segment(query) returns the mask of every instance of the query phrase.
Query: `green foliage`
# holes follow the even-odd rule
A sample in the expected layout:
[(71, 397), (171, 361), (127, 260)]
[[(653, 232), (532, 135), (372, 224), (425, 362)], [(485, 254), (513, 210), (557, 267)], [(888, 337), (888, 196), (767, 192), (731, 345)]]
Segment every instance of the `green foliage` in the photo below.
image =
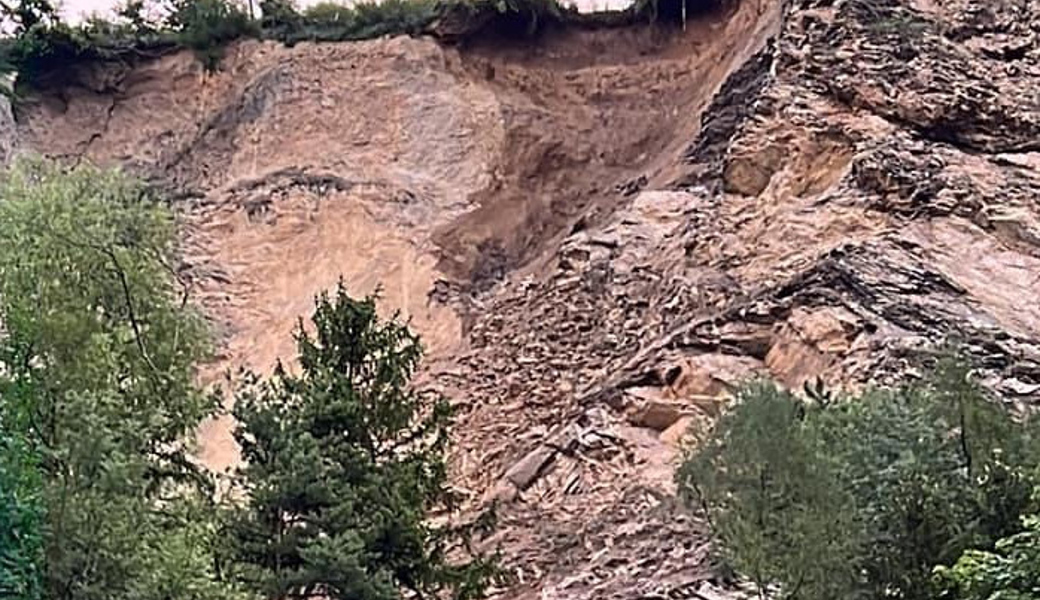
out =
[(971, 549), (966, 551), (952, 567), (939, 567), (936, 571), (936, 583), (943, 592), (942, 597), (966, 600), (1033, 600), (1040, 595), (1040, 517), (1034, 515), (1023, 519), (1023, 530), (998, 541), (992, 551)]
[[(46, 0), (22, 0), (12, 5), (0, 4), (0, 24), (12, 32), (11, 37), (0, 39), (0, 75), (5, 76), (15, 71), (25, 71), (27, 77), (58, 64), (58, 60), (70, 54), (78, 54), (78, 47), (70, 47), (65, 30), (59, 27), (57, 10)], [(5, 96), (12, 96), (14, 90), (5, 85), (2, 90)]]
[(259, 5), (262, 16), (261, 21), (261, 28), (266, 34), (276, 38), (281, 37), (298, 26), (301, 16), (290, 0), (262, 0)]
[[(79, 63), (95, 60), (114, 60), (152, 48), (170, 44), (170, 35), (150, 26), (145, 22), (111, 22), (95, 17), (88, 19), (81, 25), (73, 26), (64, 23), (54, 16), (10, 37), (0, 39), (0, 74), (6, 75), (16, 71), (19, 84), (35, 84), (47, 76)], [(12, 95), (12, 90), (6, 90), (7, 95)]]
[[(452, 37), (476, 35), (487, 29), (496, 35), (535, 34), (551, 23), (596, 26), (613, 26), (634, 23), (649, 11), (645, 0), (628, 10), (583, 15), (552, 0), (403, 0), (369, 1), (344, 5), (324, 1), (300, 13), (290, 0), (260, 0), (261, 19), (255, 20), (233, 0), (127, 0), (117, 11), (118, 21), (110, 22), (95, 18), (75, 27), (63, 22), (47, 0), (18, 0), (15, 4), (0, 7), (0, 16), (11, 35), (0, 40), (0, 76), (17, 72), (19, 84), (33, 85), (76, 64), (89, 61), (133, 61), (178, 47), (192, 49), (208, 71), (218, 68), (226, 44), (238, 39), (254, 37), (292, 44), (302, 41), (343, 41), (369, 39), (387, 35), (444, 35)], [(153, 1), (168, 15), (164, 22), (151, 22), (146, 15)], [(443, 31), (438, 30), (443, 20), (453, 23)]]
[(0, 597), (21, 600), (37, 600), (41, 597), (40, 578), (42, 566), (42, 531), (43, 507), (39, 496), (41, 484), (36, 457), (28, 442), (24, 423), (19, 423), (10, 412), (13, 407), (6, 402), (16, 390), (0, 388), (0, 452)]
[(348, 6), (327, 2), (322, 2), (309, 7), (300, 15), (293, 19), (282, 18), (277, 26), (265, 31), (265, 34), (290, 44), (302, 41), (342, 41), (368, 39), (384, 35), (419, 34), (437, 17), (438, 5), (434, 0), (387, 0), (383, 2), (363, 2)]
[(237, 39), (259, 35), (258, 25), (240, 8), (230, 0), (173, 0), (169, 26), (183, 46), (192, 49), (206, 68), (213, 71), (218, 66), (226, 44)]
[(752, 577), (763, 590), (777, 584), (784, 598), (882, 597), (918, 599), (934, 598), (933, 567), (954, 562), (966, 548), (991, 546), (998, 538), (1018, 532), (1020, 516), (1033, 508), (1030, 496), (1034, 466), (1029, 429), (989, 401), (967, 377), (967, 368), (945, 360), (930, 383), (893, 392), (873, 392), (845, 401), (808, 404), (770, 385), (760, 384), (745, 389), (736, 408), (721, 420), (708, 443), (689, 453), (678, 475), (685, 496), (705, 509), (732, 564)]
[(181, 47), (192, 49), (207, 69), (216, 69), (227, 43), (245, 37), (260, 36), (259, 24), (255, 22), (231, 0), (161, 0), (168, 17), (165, 23), (152, 22), (146, 16), (146, 0), (129, 0), (116, 11), (119, 18), (115, 23), (96, 17), (89, 18), (83, 24), (72, 26), (62, 21), (50, 5), (40, 0), (21, 0), (7, 9), (0, 9), (4, 23), (11, 26), (14, 35), (0, 40), (0, 73), (18, 72), (19, 82), (33, 84), (49, 74), (85, 61), (132, 60), (145, 50)]
[(251, 596), (221, 581), (221, 564), (218, 550), (224, 546), (223, 534), (215, 507), (203, 499), (193, 498), (175, 503), (162, 512), (154, 538), (142, 547), (140, 575), (127, 582), (126, 597), (136, 600), (247, 600)]
[[(188, 459), (192, 435), (200, 420), (214, 413), (218, 401), (194, 387), (195, 364), (206, 356), (206, 337), (202, 322), (186, 305), (187, 293), (176, 277), (172, 214), (137, 182), (117, 172), (81, 167), (68, 171), (42, 161), (19, 162), (0, 183), (0, 401), (0, 591), (4, 596), (33, 600), (245, 600), (245, 588), (275, 599), (298, 590), (334, 598), (398, 598), (402, 589), (473, 599), (483, 593), (491, 565), (468, 551), (468, 530), (430, 525), (429, 515), (450, 505), (444, 456), (451, 410), (443, 399), (422, 397), (408, 385), (422, 352), (417, 338), (398, 320), (380, 321), (373, 300), (353, 301), (342, 290), (318, 300), (313, 337), (300, 326), (297, 336), (302, 373), (297, 377), (281, 366), (267, 383), (251, 378), (239, 397), (239, 438), (247, 461), (240, 482), (249, 495), (226, 516), (215, 502), (213, 482)], [(227, 583), (232, 575), (249, 589)]]
[(464, 564), (447, 561), (452, 542), (466, 543), (454, 531), (429, 525), (428, 512), (449, 503), (444, 457), (450, 416), (449, 406), (443, 399), (422, 397), (408, 385), (422, 355), (419, 340), (395, 318), (384, 322), (377, 316), (374, 298), (352, 300), (340, 284), (334, 296), (324, 294), (317, 299), (312, 335), (302, 322), (296, 330), (300, 375), (279, 364), (272, 378), (262, 382), (252, 375), (237, 397), (235, 413), (240, 424), (235, 435), (247, 464), (240, 474), (248, 495), (231, 526), (240, 577), (268, 598), (325, 596), (334, 599), (396, 599), (402, 587), (429, 598), (447, 589), (457, 598), (475, 598), (482, 593), (491, 566), (480, 558)]
[(315, 4), (307, 8), (304, 13), (307, 18), (314, 22), (336, 23), (353, 21), (354, 15), (354, 11), (345, 5), (334, 2), (324, 1)]
[[(175, 281), (172, 216), (140, 184), (117, 172), (82, 167), (69, 171), (41, 161), (19, 162), (0, 182), (0, 321), (6, 329), (0, 339), (0, 383), (5, 414), (22, 414), (28, 444), (39, 453), (40, 494), (45, 516), (42, 529), (44, 598), (59, 600), (98, 600), (156, 598), (221, 598), (210, 588), (220, 588), (199, 565), (204, 560), (177, 541), (189, 533), (175, 516), (189, 506), (207, 506), (208, 482), (185, 456), (197, 423), (216, 409), (215, 399), (202, 394), (193, 386), (194, 366), (206, 351), (204, 324), (184, 305), (184, 291)], [(203, 591), (175, 596), (154, 596), (139, 589), (142, 582), (158, 583), (180, 572), (185, 578), (170, 586)]]
[(213, 400), (200, 394), (191, 383), (195, 364), (207, 351), (204, 322), (183, 303), (185, 291), (174, 275), (174, 225), (172, 215), (136, 181), (120, 173), (85, 166), (69, 171), (43, 161), (23, 161), (10, 170), (0, 185), (0, 229), (5, 233), (0, 248), (0, 312), (7, 329), (5, 344), (15, 374), (35, 386), (34, 420), (44, 444), (63, 438), (61, 415), (48, 414), (51, 404), (64, 406), (61, 396), (69, 392), (116, 391), (140, 423), (142, 444), (150, 448), (180, 440), (213, 407)]
[(368, 39), (385, 35), (418, 35), (428, 30), (438, 19), (452, 11), (459, 10), (470, 15), (474, 22), (485, 22), (481, 15), (493, 15), (506, 21), (514, 29), (519, 29), (528, 35), (533, 35), (548, 23), (559, 20), (569, 12), (553, 0), (488, 0), (444, 2), (433, 0), (386, 0), (363, 2), (347, 6), (333, 2), (321, 2), (309, 7), (296, 19), (279, 19), (277, 25), (269, 29), (265, 25), (265, 35), (290, 44), (305, 40), (312, 41), (340, 41)]
[(146, 15), (146, 8), (145, 0), (127, 0), (122, 4), (117, 7), (116, 12), (121, 22), (126, 24), (129, 29), (139, 36), (157, 33), (157, 28), (158, 24), (150, 20)]
[[(72, 29), (61, 24), (53, 25), (37, 24), (13, 37), (0, 40), (0, 61), (3, 65), (3, 74), (18, 72), (20, 80), (27, 81), (37, 80), (41, 75), (67, 64), (72, 64), (85, 56), (86, 50)], [(11, 95), (13, 90), (5, 90), (6, 95)]]
[[(6, 376), (11, 362), (4, 345), (0, 347), (0, 376), (0, 597), (22, 600), (40, 600), (42, 591), (43, 547), (42, 531), (44, 514), (41, 493), (43, 484), (39, 467), (40, 457), (31, 437), (31, 400), (26, 386)], [(0, 319), (0, 336), (4, 329)]]
[(705, 508), (733, 566), (750, 577), (763, 589), (778, 581), (790, 589), (790, 597), (839, 598), (855, 581), (852, 511), (853, 498), (838, 484), (834, 465), (817, 454), (820, 443), (814, 430), (805, 419), (805, 408), (792, 395), (766, 383), (756, 383), (745, 388), (738, 394), (739, 407), (721, 418), (713, 437), (681, 466), (678, 475), (684, 498)]

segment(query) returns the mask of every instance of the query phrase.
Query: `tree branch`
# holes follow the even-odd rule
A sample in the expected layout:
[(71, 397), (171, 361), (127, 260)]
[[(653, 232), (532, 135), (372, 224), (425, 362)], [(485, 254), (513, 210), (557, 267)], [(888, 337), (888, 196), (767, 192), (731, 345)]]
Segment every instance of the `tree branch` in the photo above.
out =
[(136, 344), (145, 362), (155, 375), (159, 376), (160, 372), (151, 358), (144, 341), (134, 307), (128, 280), (125, 271), (122, 267), (114, 251), (109, 246), (73, 240), (66, 236), (45, 225), (46, 229), (59, 240), (74, 247), (91, 249), (104, 254), (110, 259), (119, 280), (128, 312), (128, 317), (133, 331)]
[(128, 316), (134, 334), (135, 340), (143, 358), (149, 367), (156, 375), (160, 375), (160, 372), (151, 358), (144, 341), (134, 308), (130, 289), (125, 270), (121, 266), (115, 253), (111, 248), (105, 247), (101, 251), (105, 252), (109, 257), (113, 264), (120, 282), (128, 312)]

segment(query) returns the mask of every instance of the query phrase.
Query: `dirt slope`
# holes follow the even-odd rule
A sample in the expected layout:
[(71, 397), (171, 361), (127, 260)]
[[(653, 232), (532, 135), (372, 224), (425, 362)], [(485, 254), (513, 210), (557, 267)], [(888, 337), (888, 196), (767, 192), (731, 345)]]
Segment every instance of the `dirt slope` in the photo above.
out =
[[(828, 384), (852, 386), (914, 374), (928, 359), (928, 346), (953, 333), (966, 342), (989, 385), (1017, 403), (1040, 400), (1040, 105), (1040, 7), (1030, 0), (790, 0), (746, 0), (692, 22), (685, 35), (644, 29), (555, 32), (535, 46), (479, 43), (461, 50), (414, 38), (288, 48), (246, 42), (232, 49), (221, 74), (203, 77), (189, 55), (169, 57), (136, 69), (83, 72), (77, 84), (43, 94), (17, 114), (22, 145), (65, 158), (127, 164), (177, 193), (185, 240), (185, 272), (196, 284), (197, 298), (225, 336), (219, 369), (243, 364), (263, 369), (292, 350), (287, 333), (315, 293), (343, 277), (357, 293), (382, 285), (387, 307), (409, 314), (431, 348), (421, 384), (447, 392), (462, 408), (453, 460), (455, 481), (475, 511), (493, 499), (503, 502), (498, 530), (483, 543), (500, 549), (516, 584), (497, 593), (509, 598), (709, 598), (724, 586), (711, 568), (704, 526), (675, 506), (670, 480), (678, 440), (716, 414), (734, 382), (762, 372), (795, 386), (819, 374)], [(218, 469), (237, 458), (223, 420), (201, 432), (202, 458)]]

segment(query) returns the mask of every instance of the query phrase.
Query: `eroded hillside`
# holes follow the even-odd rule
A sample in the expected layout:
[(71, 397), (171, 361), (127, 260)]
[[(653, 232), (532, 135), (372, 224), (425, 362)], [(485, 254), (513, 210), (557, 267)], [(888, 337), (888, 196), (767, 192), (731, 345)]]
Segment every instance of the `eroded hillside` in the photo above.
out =
[[(704, 526), (678, 508), (671, 494), (672, 460), (683, 433), (715, 415), (735, 381), (766, 373), (794, 387), (817, 375), (833, 386), (888, 381), (919, 368), (930, 346), (953, 334), (966, 343), (992, 387), (1023, 403), (1040, 399), (1040, 120), (1040, 6), (1027, 0), (932, 2), (925, 0), (745, 0), (693, 19), (685, 32), (642, 27), (548, 32), (538, 43), (477, 41), (462, 48), (411, 38), (293, 47), (244, 42), (231, 48), (220, 73), (206, 76), (188, 53), (167, 57), (133, 68), (84, 70), (65, 88), (43, 92), (17, 111), (21, 146), (69, 159), (125, 164), (171, 190), (184, 224), (184, 276), (223, 337), (217, 372), (243, 364), (263, 370), (292, 352), (289, 330), (317, 293), (342, 276), (355, 293), (382, 287), (387, 306), (410, 316), (431, 349), (421, 384), (445, 391), (461, 408), (453, 459), (455, 481), (473, 511), (498, 499), (501, 520), (484, 545), (499, 549), (516, 585), (498, 593), (509, 598), (706, 598), (724, 585), (710, 566)], [(235, 463), (227, 421), (210, 423), (201, 434), (203, 460), (218, 469)]]

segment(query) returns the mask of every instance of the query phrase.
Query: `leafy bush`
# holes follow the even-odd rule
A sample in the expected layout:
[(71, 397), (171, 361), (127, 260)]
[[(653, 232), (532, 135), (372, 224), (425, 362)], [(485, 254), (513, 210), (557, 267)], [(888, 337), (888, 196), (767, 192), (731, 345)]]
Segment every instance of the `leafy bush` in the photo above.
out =
[(125, 24), (125, 27), (139, 35), (144, 35), (157, 33), (159, 24), (146, 16), (146, 12), (147, 6), (144, 0), (125, 0), (122, 4), (117, 6), (116, 12), (121, 22)]
[(195, 364), (206, 352), (206, 338), (202, 320), (184, 305), (184, 290), (175, 282), (172, 215), (137, 182), (119, 173), (82, 166), (71, 171), (38, 160), (18, 163), (0, 181), (0, 321), (5, 329), (0, 336), (0, 392), (4, 393), (5, 415), (14, 400), (24, 413), (25, 442), (38, 453), (39, 499), (43, 507), (42, 543), (45, 557), (41, 570), (43, 597), (66, 600), (158, 600), (164, 596), (143, 594), (138, 583), (169, 581), (170, 574), (181, 573), (179, 600), (216, 599), (233, 594), (198, 566), (207, 547), (180, 552), (176, 542), (186, 533), (174, 515), (189, 505), (207, 506), (210, 490), (206, 477), (187, 459), (187, 448), (198, 423), (217, 409), (216, 401), (194, 388)]
[(330, 2), (322, 2), (309, 7), (295, 19), (281, 19), (279, 25), (265, 30), (265, 35), (289, 44), (305, 41), (343, 41), (368, 39), (386, 35), (420, 34), (437, 16), (438, 6), (435, 0), (387, 0), (382, 2), (364, 2), (348, 6)]
[(993, 550), (967, 550), (952, 567), (939, 567), (936, 572), (936, 583), (943, 591), (941, 598), (972, 600), (1033, 600), (1040, 594), (1040, 516), (1032, 515), (1023, 520), (1023, 531), (997, 541)]
[(41, 483), (37, 459), (27, 439), (25, 425), (11, 422), (12, 405), (20, 402), (12, 396), (18, 391), (0, 386), (0, 398), (4, 401), (0, 408), (0, 597), (24, 600), (36, 600), (41, 597), (40, 577), (42, 569), (42, 531), (43, 509), (40, 499)]
[[(60, 74), (68, 67), (90, 60), (112, 60), (149, 48), (172, 43), (170, 34), (141, 24), (109, 22), (96, 17), (86, 20), (82, 25), (72, 27), (55, 18), (40, 20), (29, 29), (21, 30), (14, 36), (0, 39), (0, 74), (17, 73), (19, 84), (35, 84), (51, 74)], [(7, 95), (12, 95), (13, 90), (6, 90)], [(10, 23), (10, 17), (3, 20)]]
[(705, 510), (730, 561), (765, 590), (776, 584), (786, 597), (816, 599), (847, 597), (934, 598), (933, 567), (954, 562), (967, 547), (989, 548), (997, 539), (1020, 530), (1020, 516), (1032, 509), (1030, 497), (1034, 469), (1030, 430), (991, 402), (967, 378), (967, 369), (946, 361), (930, 383), (891, 392), (874, 391), (855, 399), (807, 404), (767, 383), (745, 388), (735, 409), (721, 419), (707, 444), (689, 453), (677, 476), (685, 497)]
[(88, 49), (73, 29), (63, 25), (48, 25), (38, 24), (14, 37), (0, 40), (0, 60), (3, 64), (5, 73), (16, 71), (22, 81), (31, 81), (66, 64), (74, 64), (86, 55)]
[(262, 16), (261, 21), (261, 29), (271, 37), (278, 38), (283, 36), (288, 32), (298, 27), (301, 16), (290, 0), (262, 0), (259, 4)]
[(256, 23), (240, 8), (230, 0), (174, 0), (168, 24), (182, 45), (193, 50), (207, 69), (212, 70), (218, 66), (226, 44), (237, 39), (259, 35), (259, 29)]
[(295, 375), (279, 363), (272, 378), (262, 382), (253, 375), (237, 397), (235, 414), (240, 424), (235, 433), (246, 463), (239, 474), (248, 496), (231, 525), (240, 577), (267, 598), (323, 596), (334, 599), (397, 599), (402, 587), (421, 597), (438, 597), (443, 590), (450, 590), (455, 598), (473, 598), (482, 594), (491, 565), (479, 558), (463, 565), (446, 561), (452, 543), (461, 540), (455, 531), (433, 527), (426, 519), (429, 511), (451, 501), (446, 485), (445, 448), (448, 441), (449, 405), (442, 399), (427, 399), (413, 391), (409, 382), (422, 355), (418, 339), (398, 320), (380, 321), (373, 298), (353, 300), (340, 285), (334, 296), (320, 295), (312, 321), (313, 336), (300, 324), (295, 333), (301, 374)]
[(787, 586), (790, 597), (839, 598), (851, 587), (856, 577), (853, 561), (856, 548), (852, 543), (852, 496), (838, 484), (833, 465), (818, 455), (819, 442), (811, 425), (806, 420), (806, 408), (792, 396), (767, 383), (755, 383), (739, 391), (737, 408), (720, 419), (710, 440), (698, 452), (687, 457), (678, 474), (681, 492), (688, 501), (698, 503), (706, 512), (732, 566), (751, 577), (763, 589), (777, 581)]
[[(168, 16), (164, 22), (154, 22), (145, 15), (147, 6), (143, 0), (130, 0), (118, 10), (119, 20), (113, 22), (94, 16), (75, 26), (62, 22), (56, 14), (35, 18), (33, 26), (25, 28), (15, 27), (15, 35), (0, 40), (0, 73), (16, 72), (20, 83), (36, 84), (48, 75), (87, 61), (130, 61), (138, 59), (144, 50), (155, 51), (180, 47), (192, 49), (207, 69), (216, 69), (227, 43), (244, 37), (259, 36), (260, 27), (231, 0), (173, 0), (164, 8)], [(0, 9), (4, 24), (18, 23), (12, 12)], [(17, 7), (37, 0), (21, 0)]]
[[(579, 26), (615, 26), (634, 23), (657, 9), (643, 0), (630, 9), (587, 15), (562, 6), (555, 0), (402, 0), (370, 1), (346, 6), (324, 1), (300, 13), (290, 0), (260, 0), (262, 19), (254, 20), (232, 0), (127, 0), (118, 10), (116, 23), (94, 18), (74, 27), (63, 22), (48, 0), (16, 0), (14, 4), (0, 6), (0, 19), (11, 35), (0, 39), (0, 76), (17, 72), (19, 84), (35, 84), (74, 65), (89, 61), (136, 61), (145, 56), (180, 47), (193, 50), (208, 71), (217, 68), (227, 44), (238, 39), (253, 37), (277, 40), (290, 45), (302, 41), (343, 41), (369, 39), (386, 35), (410, 35), (429, 34), (455, 40), (488, 31), (497, 36), (533, 35), (552, 23), (564, 23)], [(160, 23), (147, 17), (153, 1), (169, 16)]]
[(353, 21), (354, 17), (354, 10), (347, 6), (339, 3), (327, 1), (323, 1), (315, 4), (307, 8), (304, 12), (305, 17), (311, 22), (320, 23), (347, 23)]
[[(39, 449), (32, 441), (32, 401), (31, 388), (8, 375), (15, 356), (6, 344), (0, 344), (0, 597), (24, 600), (40, 600), (42, 591), (43, 551), (42, 534), (44, 511), (41, 495), (43, 483), (41, 478)], [(0, 336), (4, 336), (4, 328), (0, 319)]]

